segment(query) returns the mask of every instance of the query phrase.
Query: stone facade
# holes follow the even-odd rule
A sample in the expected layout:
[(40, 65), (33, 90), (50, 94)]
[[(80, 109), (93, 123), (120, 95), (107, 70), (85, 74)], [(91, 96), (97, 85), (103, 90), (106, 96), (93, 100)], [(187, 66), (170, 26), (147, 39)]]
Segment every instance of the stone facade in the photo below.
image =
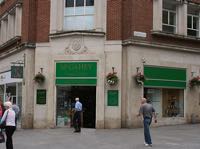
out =
[[(0, 21), (6, 13), (6, 11), (19, 5), (23, 8), (21, 14), (17, 20), (22, 20), (18, 23), (17, 35), (19, 37), (12, 42), (7, 43), (3, 46), (0, 45), (0, 74), (11, 69), (11, 62), (22, 60), (24, 68), (24, 77), (22, 82), (22, 128), (54, 128), (57, 124), (57, 102), (56, 65), (57, 62), (96, 62), (97, 66), (96, 103), (95, 128), (125, 128), (141, 127), (141, 120), (136, 117), (140, 104), (139, 100), (144, 94), (145, 86), (138, 86), (132, 78), (137, 72), (138, 67), (143, 73), (144, 69), (144, 65), (157, 66), (175, 68), (182, 68), (186, 69), (186, 86), (183, 90), (184, 112), (184, 117), (165, 117), (161, 114), (157, 116), (159, 123), (155, 126), (164, 125), (182, 124), (193, 121), (194, 117), (196, 121), (200, 121), (199, 100), (199, 92), (197, 88), (192, 89), (187, 85), (193, 74), (199, 75), (200, 63), (198, 60), (200, 55), (199, 49), (200, 45), (199, 38), (192, 38), (187, 36), (187, 7), (192, 1), (184, 1), (180, 3), (170, 0), (178, 6), (177, 13), (178, 15), (177, 34), (165, 34), (162, 30), (162, 5), (164, 0), (94, 0), (94, 26), (92, 30), (64, 30), (64, 0), (46, 0), (42, 1), (28, 0), (6, 0), (0, 7)], [(119, 79), (117, 86), (108, 86), (106, 79), (106, 75), (111, 72), (113, 67)], [(111, 90), (118, 91), (118, 101), (117, 106), (108, 106), (108, 92)], [(46, 104), (37, 104), (37, 89), (46, 89)], [(46, 78), (44, 84), (40, 85), (34, 82), (33, 78), (40, 71)], [(194, 1), (196, 6), (199, 1)]]

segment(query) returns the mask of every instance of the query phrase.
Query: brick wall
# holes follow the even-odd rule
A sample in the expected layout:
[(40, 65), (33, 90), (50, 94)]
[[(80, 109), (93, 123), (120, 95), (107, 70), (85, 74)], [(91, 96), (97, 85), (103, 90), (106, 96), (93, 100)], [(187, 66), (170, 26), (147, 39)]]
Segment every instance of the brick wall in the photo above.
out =
[(38, 0), (37, 3), (37, 16), (36, 23), (37, 21), (36, 28), (36, 41), (39, 42), (48, 42), (49, 40), (50, 24), (50, 0)]
[(38, 0), (23, 0), (23, 4), (22, 17), (22, 42), (28, 42), (35, 43), (36, 39), (36, 1)]
[(0, 16), (6, 12), (6, 11), (10, 9), (10, 7), (11, 7), (19, 0), (7, 0), (2, 4), (0, 6)]
[(131, 29), (132, 25), (135, 22), (132, 22), (133, 14), (133, 1), (131, 0), (123, 0), (123, 6), (122, 17), (123, 15), (122, 22), (123, 20), (122, 25), (122, 29), (123, 27), (122, 33), (122, 37), (123, 35), (122, 39), (126, 39), (130, 37), (132, 33)]
[(133, 32), (136, 31), (144, 32), (147, 33), (147, 38), (145, 39), (150, 39), (150, 32), (152, 29), (153, 25), (153, 0), (133, 0), (133, 8), (132, 27), (132, 31), (131, 36), (133, 36)]
[(110, 40), (120, 40), (122, 37), (122, 0), (107, 0), (107, 39)]

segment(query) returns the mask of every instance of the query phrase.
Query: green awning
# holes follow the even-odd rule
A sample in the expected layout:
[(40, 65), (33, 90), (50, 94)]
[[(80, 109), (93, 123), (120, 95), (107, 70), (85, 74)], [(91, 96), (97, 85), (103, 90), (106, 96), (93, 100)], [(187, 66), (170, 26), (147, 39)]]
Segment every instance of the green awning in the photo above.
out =
[(157, 66), (153, 66), (145, 65), (144, 68), (144, 73), (145, 77), (144, 86), (147, 87), (152, 87), (169, 88), (182, 88), (182, 89), (186, 88), (186, 69), (182, 68), (164, 67)]

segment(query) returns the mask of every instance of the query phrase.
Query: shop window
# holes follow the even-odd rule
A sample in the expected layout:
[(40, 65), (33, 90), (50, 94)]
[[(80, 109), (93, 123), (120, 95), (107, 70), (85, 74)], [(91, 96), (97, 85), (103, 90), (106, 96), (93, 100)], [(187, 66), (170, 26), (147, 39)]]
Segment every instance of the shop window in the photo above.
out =
[(162, 20), (163, 18), (162, 23), (162, 28), (163, 32), (172, 33), (176, 33), (176, 14), (177, 16), (176, 10), (176, 6), (175, 4), (167, 3), (167, 1), (163, 1), (163, 7)]
[(144, 91), (144, 97), (146, 97), (154, 107), (158, 116), (165, 117), (183, 117), (184, 115), (184, 90), (182, 89), (167, 89), (149, 88), (145, 88)]
[(149, 88), (145, 88), (144, 91), (144, 96), (147, 100), (148, 101), (152, 104), (155, 109), (156, 113), (158, 116), (162, 116), (162, 105), (161, 107), (162, 101), (161, 102), (162, 98), (161, 94), (162, 96), (162, 91), (161, 89)]
[(162, 103), (163, 109), (163, 117), (183, 117), (184, 115), (184, 99), (183, 90), (177, 89), (163, 89), (163, 105)]
[(199, 35), (199, 14), (200, 12), (194, 8), (193, 7), (189, 7), (188, 5), (188, 9), (187, 22), (187, 35), (190, 36), (198, 37)]
[(90, 30), (94, 28), (94, 0), (65, 0), (64, 17), (64, 29), (67, 30)]

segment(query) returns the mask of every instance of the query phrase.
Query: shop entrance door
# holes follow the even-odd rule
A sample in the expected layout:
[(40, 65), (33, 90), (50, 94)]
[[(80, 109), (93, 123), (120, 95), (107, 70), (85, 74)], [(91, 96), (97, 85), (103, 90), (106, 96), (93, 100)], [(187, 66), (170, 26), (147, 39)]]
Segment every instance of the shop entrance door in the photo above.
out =
[(87, 128), (95, 128), (96, 116), (96, 86), (58, 86), (57, 89), (57, 105), (56, 122), (58, 127), (71, 127), (74, 125), (72, 124), (74, 111), (73, 110), (75, 106), (75, 100), (73, 100), (77, 97), (79, 97), (83, 107), (83, 110), (81, 118), (82, 118), (82, 127)]

